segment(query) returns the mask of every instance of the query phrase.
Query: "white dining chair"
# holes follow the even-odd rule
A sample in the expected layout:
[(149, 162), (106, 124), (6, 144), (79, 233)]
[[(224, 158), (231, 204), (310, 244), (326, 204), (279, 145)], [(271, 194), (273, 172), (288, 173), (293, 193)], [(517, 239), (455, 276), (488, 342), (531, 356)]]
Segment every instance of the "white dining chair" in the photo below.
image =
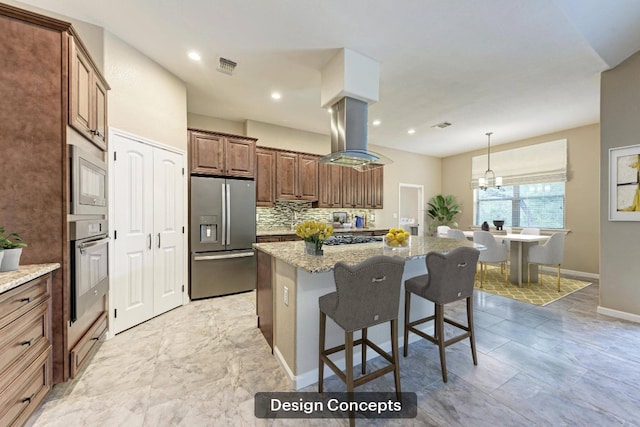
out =
[(505, 282), (508, 284), (507, 268), (506, 268), (508, 256), (507, 251), (507, 247), (504, 243), (499, 243), (491, 233), (486, 231), (473, 231), (473, 241), (486, 247), (486, 249), (480, 251), (479, 259), (480, 265), (480, 287), (482, 290), (487, 268), (486, 263), (499, 263), (501, 266), (501, 271), (505, 276)]
[(437, 237), (447, 237), (447, 234), (450, 229), (450, 227), (448, 226), (438, 226), (437, 229)]
[(564, 247), (565, 234), (561, 232), (557, 232), (552, 235), (548, 241), (541, 245), (535, 245), (529, 248), (527, 270), (527, 281), (529, 285), (531, 284), (530, 280), (531, 272), (531, 264), (544, 265), (552, 265), (557, 266), (557, 290), (560, 291), (560, 268), (563, 261)]
[(540, 235), (540, 228), (523, 228), (520, 234), (531, 235)]
[(463, 231), (458, 229), (449, 229), (446, 237), (448, 238), (460, 240), (467, 240), (467, 239)]

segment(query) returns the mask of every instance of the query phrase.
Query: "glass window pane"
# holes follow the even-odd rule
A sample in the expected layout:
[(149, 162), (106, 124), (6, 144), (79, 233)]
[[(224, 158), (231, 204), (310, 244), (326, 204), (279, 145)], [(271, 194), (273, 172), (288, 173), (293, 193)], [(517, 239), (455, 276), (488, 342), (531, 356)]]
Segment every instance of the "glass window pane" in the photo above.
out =
[(552, 228), (564, 228), (564, 199), (565, 183), (560, 181), (555, 183), (529, 184), (483, 190), (475, 190), (476, 194), (475, 215), (474, 214), (475, 225), (480, 225), (484, 220), (490, 224), (497, 219), (504, 219), (506, 226)]

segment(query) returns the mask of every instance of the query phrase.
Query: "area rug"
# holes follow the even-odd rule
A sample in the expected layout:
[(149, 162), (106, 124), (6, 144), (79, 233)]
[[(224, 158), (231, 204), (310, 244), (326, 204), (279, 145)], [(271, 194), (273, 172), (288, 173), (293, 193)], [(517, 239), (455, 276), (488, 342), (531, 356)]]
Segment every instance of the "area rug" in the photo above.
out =
[(482, 290), (494, 294), (514, 299), (535, 305), (544, 306), (563, 297), (590, 285), (591, 283), (578, 280), (561, 277), (560, 284), (560, 292), (557, 291), (557, 277), (553, 275), (543, 274), (539, 274), (539, 282), (529, 285), (525, 282), (522, 287), (509, 283), (505, 283), (505, 279), (498, 267), (488, 267), (486, 276), (483, 285), (483, 289), (480, 289), (480, 281), (479, 274), (476, 278), (475, 285), (476, 290)]

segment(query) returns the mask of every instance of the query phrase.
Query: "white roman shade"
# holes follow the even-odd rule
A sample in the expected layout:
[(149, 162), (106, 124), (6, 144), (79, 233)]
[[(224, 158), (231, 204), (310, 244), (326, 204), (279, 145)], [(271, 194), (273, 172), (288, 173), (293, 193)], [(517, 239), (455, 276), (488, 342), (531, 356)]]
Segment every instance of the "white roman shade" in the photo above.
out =
[[(496, 177), (502, 177), (504, 186), (552, 182), (563, 182), (567, 180), (567, 143), (566, 139), (554, 141), (491, 153), (491, 168), (495, 173)], [(478, 178), (483, 177), (487, 167), (487, 154), (472, 157), (472, 188), (479, 189)]]

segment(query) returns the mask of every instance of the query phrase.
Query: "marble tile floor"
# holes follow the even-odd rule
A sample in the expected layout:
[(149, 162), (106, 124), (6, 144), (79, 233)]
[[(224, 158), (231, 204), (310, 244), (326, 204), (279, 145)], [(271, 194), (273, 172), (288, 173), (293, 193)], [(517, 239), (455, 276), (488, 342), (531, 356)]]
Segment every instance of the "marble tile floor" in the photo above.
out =
[[(624, 426), (640, 425), (640, 325), (597, 315), (598, 285), (594, 284), (545, 307), (539, 307), (478, 291), (475, 298), (475, 314), (479, 365), (472, 365), (468, 339), (447, 348), (448, 383), (442, 383), (437, 348), (423, 340), (410, 346), (409, 357), (401, 359), (401, 379), (403, 391), (416, 391), (418, 398), (418, 415), (416, 419), (393, 420), (357, 420), (357, 426), (529, 426), (533, 425)], [(345, 420), (261, 420), (253, 416), (253, 395), (259, 391), (291, 391), (289, 382), (256, 326), (255, 293), (248, 293), (193, 302), (122, 333), (104, 343), (78, 379), (56, 386), (41, 408), (29, 421), (28, 426), (298, 426), (345, 426)], [(357, 389), (363, 391), (393, 390), (393, 376), (389, 374)], [(344, 391), (344, 384), (334, 376), (325, 381), (327, 391)], [(464, 319), (464, 305), (456, 304), (446, 310), (451, 317)], [(383, 362), (380, 357), (370, 362), (372, 367), (380, 366)], [(315, 391), (317, 386), (309, 386), (306, 391)]]

